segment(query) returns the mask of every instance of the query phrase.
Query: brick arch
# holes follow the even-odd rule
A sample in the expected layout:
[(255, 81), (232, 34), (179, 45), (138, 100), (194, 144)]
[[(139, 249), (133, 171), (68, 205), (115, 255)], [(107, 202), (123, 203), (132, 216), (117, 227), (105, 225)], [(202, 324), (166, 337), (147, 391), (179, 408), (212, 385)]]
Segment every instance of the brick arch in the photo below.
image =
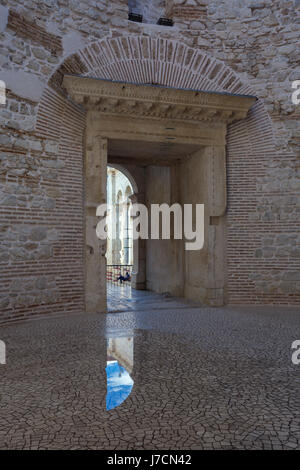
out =
[[(54, 91), (62, 97), (67, 97), (62, 87), (62, 82), (64, 74), (79, 74), (83, 76), (136, 83), (147, 84), (156, 84), (178, 88), (191, 89), (207, 91), (255, 95), (255, 91), (249, 84), (244, 82), (231, 68), (199, 49), (192, 48), (177, 41), (168, 39), (129, 35), (115, 38), (105, 38), (97, 41), (71, 55), (65, 60), (51, 77), (40, 102), (36, 125), (37, 130), (41, 129), (43, 118), (51, 119), (51, 101), (48, 94)], [(269, 124), (272, 135), (272, 126), (271, 121), (261, 102), (258, 102), (255, 112), (260, 115), (264, 114), (264, 118)], [(57, 116), (56, 109), (53, 109), (55, 116)]]
[[(83, 189), (82, 164), (82, 141), (85, 122), (85, 111), (67, 99), (66, 94), (62, 87), (63, 76), (67, 73), (113, 80), (147, 84), (156, 84), (178, 88), (195, 89), (206, 91), (242, 94), (255, 94), (249, 83), (245, 83), (231, 68), (200, 50), (192, 48), (174, 40), (141, 36), (130, 35), (98, 40), (67, 58), (50, 79), (42, 97), (37, 115), (36, 130), (40, 137), (58, 142), (58, 156), (65, 161), (65, 166), (60, 175), (61, 180), (70, 181), (70, 185), (80, 188), (74, 195), (79, 215), (82, 210)], [(249, 113), (247, 119), (229, 126), (227, 140), (228, 172), (228, 212), (227, 216), (228, 236), (227, 256), (228, 260), (228, 298), (231, 303), (254, 303), (269, 302), (266, 295), (257, 293), (254, 279), (261, 266), (260, 261), (255, 258), (255, 250), (260, 244), (260, 233), (263, 229), (251, 214), (245, 212), (244, 207), (240, 203), (242, 199), (247, 201), (247, 207), (255, 207), (257, 203), (257, 179), (265, 176), (266, 162), (275, 152), (272, 123), (262, 101), (258, 100)], [(236, 275), (236, 265), (238, 264), (241, 276)]]
[(177, 88), (209, 90), (213, 91), (237, 93), (251, 93), (250, 87), (244, 85), (236, 74), (228, 67), (209, 56), (201, 50), (191, 48), (177, 41), (164, 39), (157, 39), (141, 36), (127, 36), (113, 39), (100, 41), (79, 52), (80, 61), (87, 70), (86, 76), (91, 76), (123, 81), (138, 83), (158, 84)]
[[(64, 74), (79, 74), (83, 76), (90, 77), (144, 84), (156, 84), (178, 88), (190, 89), (217, 92), (255, 95), (255, 91), (249, 84), (244, 82), (231, 68), (201, 50), (192, 48), (177, 41), (168, 39), (129, 35), (115, 38), (105, 38), (95, 42), (73, 54), (66, 59), (51, 77), (42, 97), (37, 115), (36, 130), (45, 137), (59, 138), (64, 108), (75, 108), (80, 115), (84, 114), (83, 110), (69, 101), (66, 104), (66, 93), (62, 86), (62, 82)], [(262, 102), (258, 101), (249, 116), (252, 120), (252, 126), (257, 124), (254, 145), (256, 148), (263, 129), (263, 141), (274, 149), (274, 140), (271, 120)], [(248, 132), (248, 138), (251, 139), (252, 133)], [(232, 124), (232, 129), (239, 126)]]

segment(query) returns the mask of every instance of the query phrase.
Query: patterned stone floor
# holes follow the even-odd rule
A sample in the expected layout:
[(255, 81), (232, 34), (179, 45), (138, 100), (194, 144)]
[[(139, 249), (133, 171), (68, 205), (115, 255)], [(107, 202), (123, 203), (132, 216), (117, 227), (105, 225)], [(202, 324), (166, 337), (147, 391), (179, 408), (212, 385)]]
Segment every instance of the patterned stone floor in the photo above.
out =
[[(137, 293), (141, 301), (132, 302), (123, 300), (122, 312), (106, 315), (82, 315), (40, 320), (0, 327), (0, 338), (7, 344), (7, 365), (0, 365), (0, 449), (206, 449), (300, 449), (300, 367), (291, 363), (291, 343), (300, 337), (300, 309), (251, 307), (247, 308), (201, 308), (188, 305), (176, 299), (165, 298), (147, 293)], [(135, 382), (132, 393), (120, 406), (110, 411), (106, 411), (106, 382), (107, 338), (133, 337), (133, 360), (131, 376)]]

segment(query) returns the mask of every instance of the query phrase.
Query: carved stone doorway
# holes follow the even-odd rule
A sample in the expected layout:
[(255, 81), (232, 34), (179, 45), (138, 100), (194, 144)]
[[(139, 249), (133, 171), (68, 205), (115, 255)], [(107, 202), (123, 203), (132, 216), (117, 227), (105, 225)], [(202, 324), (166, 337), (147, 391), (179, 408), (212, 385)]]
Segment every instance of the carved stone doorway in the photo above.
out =
[(106, 312), (106, 243), (96, 237), (96, 209), (98, 205), (106, 202), (106, 171), (108, 163), (139, 169), (144, 179), (144, 190), (135, 195), (136, 201), (148, 205), (155, 203), (205, 204), (205, 247), (199, 252), (185, 252), (183, 240), (149, 240), (141, 242), (136, 269), (135, 287), (181, 296), (210, 305), (223, 305), (226, 301), (226, 142), (227, 124), (245, 118), (256, 97), (176, 89), (166, 87), (125, 83), (74, 76), (64, 76), (64, 86), (72, 99), (85, 108), (87, 112), (85, 146), (85, 163), (86, 261), (86, 274), (85, 287), (86, 311), (91, 313)]

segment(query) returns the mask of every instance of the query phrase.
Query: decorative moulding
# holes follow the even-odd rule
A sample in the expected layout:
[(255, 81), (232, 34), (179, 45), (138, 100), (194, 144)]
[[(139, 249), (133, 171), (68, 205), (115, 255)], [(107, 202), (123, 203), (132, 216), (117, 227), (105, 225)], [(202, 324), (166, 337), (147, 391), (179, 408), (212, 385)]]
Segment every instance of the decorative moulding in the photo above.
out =
[(65, 75), (63, 84), (72, 100), (82, 105), (88, 110), (92, 109), (108, 115), (122, 115), (142, 118), (161, 119), (167, 119), (196, 122), (205, 121), (219, 122), (228, 124), (245, 118), (249, 110), (256, 100), (254, 96), (230, 94), (192, 90), (176, 89), (168, 87), (144, 84), (137, 84), (113, 81), (69, 75)]

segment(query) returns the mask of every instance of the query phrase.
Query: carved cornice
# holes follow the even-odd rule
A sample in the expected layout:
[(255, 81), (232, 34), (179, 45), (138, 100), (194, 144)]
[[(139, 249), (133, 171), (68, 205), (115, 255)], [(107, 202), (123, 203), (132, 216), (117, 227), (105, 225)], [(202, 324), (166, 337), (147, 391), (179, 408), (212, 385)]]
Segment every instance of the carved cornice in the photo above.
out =
[(63, 85), (67, 90), (72, 100), (82, 105), (87, 109), (97, 110), (100, 114), (126, 116), (141, 118), (164, 119), (198, 122), (199, 121), (210, 121), (228, 124), (245, 118), (249, 110), (256, 100), (254, 96), (235, 95), (179, 89), (149, 85), (141, 85), (75, 76), (65, 75)]

